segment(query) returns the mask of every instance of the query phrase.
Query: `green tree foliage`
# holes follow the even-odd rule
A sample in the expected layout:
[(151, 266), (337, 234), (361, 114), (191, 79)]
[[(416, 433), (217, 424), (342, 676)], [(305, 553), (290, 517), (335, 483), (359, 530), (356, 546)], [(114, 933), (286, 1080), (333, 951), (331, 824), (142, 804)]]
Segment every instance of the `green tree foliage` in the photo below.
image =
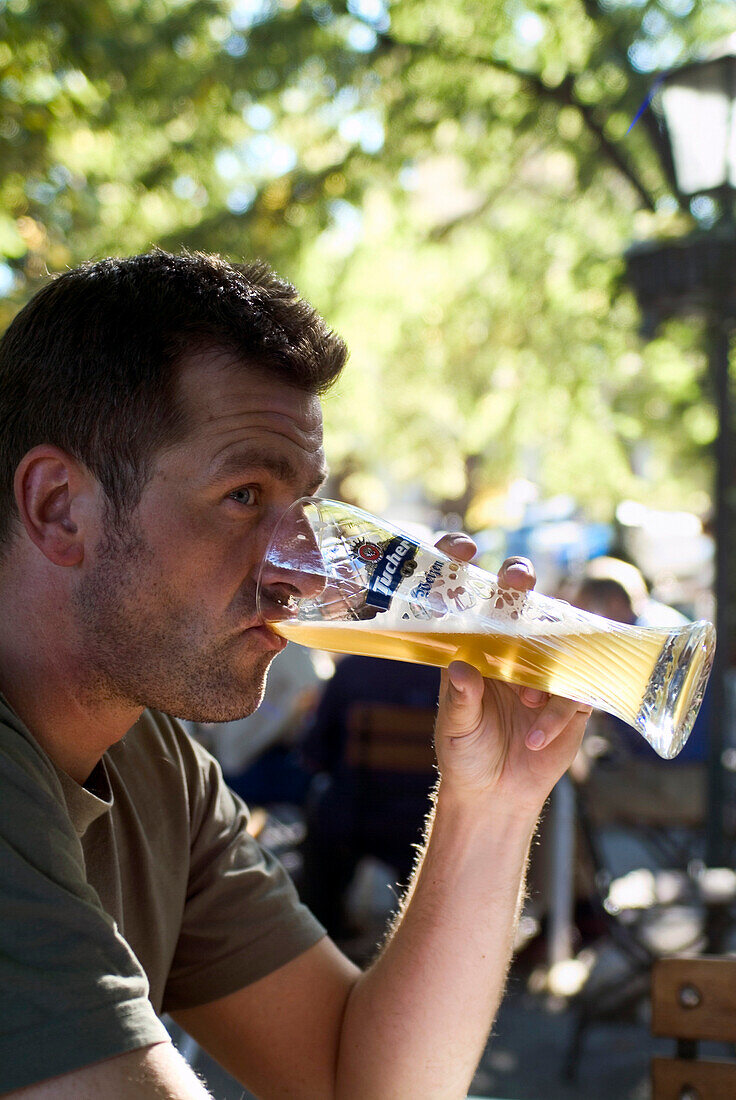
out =
[(299, 286), (346, 336), (353, 349), (352, 364), (327, 410), (330, 450), (340, 491), (371, 507), (383, 506), (379, 486), (420, 485), (432, 500), (465, 513), (474, 527), (494, 520), (497, 501), (511, 477), (520, 473), (538, 480), (546, 492), (570, 491), (599, 516), (626, 494), (672, 506), (700, 506), (709, 480), (708, 448), (715, 431), (699, 334), (691, 323), (673, 324), (645, 347), (638, 341), (636, 305), (622, 284), (622, 253), (631, 238), (687, 229), (693, 217), (678, 197), (655, 115), (650, 110), (627, 132), (658, 68), (671, 66), (733, 27), (733, 0), (444, 0), (347, 0), (63, 0), (0, 0), (0, 326), (47, 274), (86, 258), (159, 246), (217, 250), (233, 258), (261, 255)]

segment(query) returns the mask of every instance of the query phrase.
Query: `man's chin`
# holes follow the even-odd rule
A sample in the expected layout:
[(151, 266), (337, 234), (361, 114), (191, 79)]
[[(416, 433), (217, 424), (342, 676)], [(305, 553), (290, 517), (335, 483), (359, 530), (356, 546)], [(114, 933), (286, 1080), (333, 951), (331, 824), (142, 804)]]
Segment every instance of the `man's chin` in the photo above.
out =
[(211, 686), (203, 690), (195, 702), (190, 700), (174, 709), (164, 707), (159, 709), (166, 710), (182, 720), (200, 723), (221, 723), (241, 720), (253, 714), (263, 701), (270, 658), (267, 662), (261, 662), (265, 667), (250, 670), (248, 683), (244, 684), (234, 677), (228, 685), (222, 684), (213, 690)]
[(180, 706), (176, 708), (159, 708), (181, 720), (202, 724), (223, 723), (242, 720), (250, 716), (256, 711), (262, 700), (262, 695), (255, 702), (245, 701), (226, 707), (219, 704), (204, 708), (200, 704), (195, 708), (188, 706)]

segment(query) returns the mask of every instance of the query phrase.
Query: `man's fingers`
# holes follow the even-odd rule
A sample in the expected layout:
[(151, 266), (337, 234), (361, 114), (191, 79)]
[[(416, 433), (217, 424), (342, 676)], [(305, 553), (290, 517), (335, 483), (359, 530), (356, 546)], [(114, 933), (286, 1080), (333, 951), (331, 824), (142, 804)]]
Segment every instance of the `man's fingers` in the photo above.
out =
[[(536, 575), (533, 564), (526, 558), (515, 556), (505, 560), (498, 574), (498, 582), (501, 587), (510, 588), (522, 591), (533, 589), (536, 583)], [(474, 558), (477, 552), (477, 545), (469, 536), (463, 533), (451, 533), (440, 538), (435, 545), (443, 553), (458, 560), (469, 562)]]
[(462, 737), (478, 728), (483, 716), (483, 704), (484, 682), (480, 672), (470, 665), (455, 660), (450, 664), (443, 677), (443, 687), (438, 718), (438, 730), (446, 737)]
[(525, 591), (532, 589), (536, 583), (536, 575), (533, 564), (527, 559), (522, 557), (511, 557), (504, 561), (498, 574), (498, 583), (502, 587)]
[(526, 706), (532, 708), (540, 708), (546, 704), (550, 697), (550, 693), (536, 689), (512, 684), (509, 686), (515, 691), (522, 703)]
[(579, 713), (586, 721), (593, 709), (587, 705), (556, 697), (551, 697), (542, 711), (537, 715), (525, 740), (527, 747), (537, 751), (543, 749), (563, 731), (574, 717)]
[(471, 561), (475, 556), (477, 552), (477, 545), (469, 536), (463, 533), (451, 533), (444, 536), (437, 541), (436, 546), (440, 551), (450, 557), (463, 561)]

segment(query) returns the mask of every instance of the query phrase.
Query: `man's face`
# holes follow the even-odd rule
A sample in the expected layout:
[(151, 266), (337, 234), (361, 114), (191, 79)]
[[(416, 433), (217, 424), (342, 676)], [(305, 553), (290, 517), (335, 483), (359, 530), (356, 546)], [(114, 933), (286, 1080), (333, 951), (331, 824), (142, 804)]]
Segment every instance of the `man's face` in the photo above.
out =
[(186, 359), (180, 378), (180, 391), (191, 422), (185, 439), (157, 456), (151, 477), (124, 533), (106, 530), (73, 597), (92, 689), (102, 697), (160, 709), (177, 716), (198, 721), (227, 721), (251, 712), (261, 700), (267, 667), (284, 643), (258, 621), (255, 600), (257, 573), (274, 526), (290, 502), (315, 492), (325, 477), (320, 400), (239, 367), (222, 353), (204, 352)]

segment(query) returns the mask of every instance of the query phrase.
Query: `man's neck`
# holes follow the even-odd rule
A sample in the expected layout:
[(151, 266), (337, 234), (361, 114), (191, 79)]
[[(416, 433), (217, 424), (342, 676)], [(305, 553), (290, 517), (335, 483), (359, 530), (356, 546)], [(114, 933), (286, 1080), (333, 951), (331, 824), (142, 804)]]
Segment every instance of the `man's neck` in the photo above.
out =
[(16, 586), (0, 585), (0, 691), (56, 766), (80, 783), (85, 781), (108, 748), (123, 737), (140, 715), (142, 708), (113, 698), (94, 683), (75, 645), (75, 636), (68, 624), (54, 621), (54, 600), (47, 598), (42, 610), (34, 606), (33, 588), (27, 585), (20, 592)]
[(7, 675), (8, 668), (5, 663), (0, 671), (0, 688), (8, 702), (56, 766), (80, 784), (84, 783), (108, 748), (121, 739), (141, 714), (141, 708), (131, 709), (80, 697), (68, 682), (58, 683), (38, 669), (31, 677)]

